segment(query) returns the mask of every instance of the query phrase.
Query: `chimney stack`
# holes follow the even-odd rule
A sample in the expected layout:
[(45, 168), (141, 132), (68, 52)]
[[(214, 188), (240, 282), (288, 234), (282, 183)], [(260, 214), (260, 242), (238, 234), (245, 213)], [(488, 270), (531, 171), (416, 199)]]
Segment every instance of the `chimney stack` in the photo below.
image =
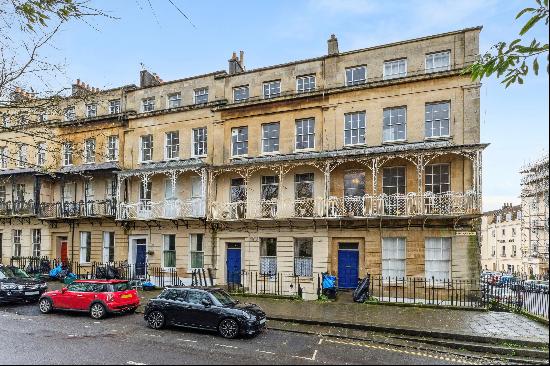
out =
[(327, 42), (328, 46), (328, 55), (337, 55), (339, 52), (338, 41), (335, 35), (333, 33), (330, 38)]
[(146, 87), (155, 86), (161, 84), (161, 83), (160, 79), (156, 73), (151, 73), (147, 70), (143, 69), (145, 70), (141, 70), (140, 75), (140, 87)]
[(80, 95), (88, 93), (95, 93), (100, 91), (99, 88), (93, 87), (86, 83), (82, 81), (79, 78), (75, 81), (77, 82), (72, 85), (72, 95)]
[(240, 73), (245, 71), (244, 62), (244, 51), (240, 51), (240, 57), (237, 57), (236, 52), (234, 52), (233, 51), (231, 59), (227, 62), (229, 62), (229, 74), (233, 74)]

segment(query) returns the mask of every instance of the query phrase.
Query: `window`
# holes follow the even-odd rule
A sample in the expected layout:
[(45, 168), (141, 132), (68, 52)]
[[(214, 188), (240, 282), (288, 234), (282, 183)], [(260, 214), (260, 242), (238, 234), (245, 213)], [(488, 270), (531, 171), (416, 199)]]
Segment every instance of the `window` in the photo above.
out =
[(407, 74), (407, 59), (400, 59), (398, 60), (388, 61), (384, 62), (384, 67), (383, 76), (384, 80), (402, 77), (405, 77)]
[(432, 72), (445, 71), (450, 69), (450, 51), (441, 52), (429, 54), (426, 55), (425, 68), (426, 72)]
[(277, 203), (279, 188), (279, 176), (261, 176), (261, 200), (260, 204), (261, 212), (261, 217), (266, 218), (275, 218), (277, 214)]
[(383, 192), (386, 196), (384, 198), (384, 213), (390, 215), (405, 214), (405, 201), (404, 196), (406, 193), (406, 167), (389, 167), (383, 168), (382, 185)]
[(42, 123), (48, 121), (48, 114), (45, 112), (41, 112), (43, 113), (39, 113), (38, 117), (38, 121)]
[(0, 147), (0, 168), (2, 169), (6, 169), (8, 166), (8, 148), (6, 147)]
[(95, 139), (91, 138), (93, 139), (87, 139), (85, 142), (85, 152), (84, 150), (85, 156), (85, 163), (89, 164), (90, 163), (94, 163), (95, 161), (95, 151), (96, 143)]
[(504, 227), (502, 230), (502, 236), (505, 236), (506, 234), (506, 230)]
[(435, 281), (450, 280), (451, 278), (451, 237), (442, 237), (440, 238), (426, 238), (425, 245), (425, 275), (427, 279), (434, 279)]
[(36, 165), (40, 166), (44, 166), (46, 161), (46, 143), (42, 142), (39, 142), (37, 146), (37, 152)]
[(151, 202), (152, 182), (148, 180), (145, 184), (142, 180), (142, 182), (140, 182), (140, 192), (139, 196), (140, 200), (140, 210), (143, 211), (150, 211), (151, 209)]
[(165, 159), (169, 160), (176, 159), (179, 157), (179, 131), (174, 131), (172, 132), (168, 132), (166, 133), (165, 142)]
[(506, 256), (506, 246), (503, 245), (502, 247), (501, 256), (504, 257)]
[(176, 247), (175, 240), (176, 236), (173, 234), (164, 234), (163, 237), (163, 266), (166, 268), (176, 268)]
[(73, 144), (69, 142), (63, 144), (63, 164), (64, 166), (68, 166), (73, 165)]
[(492, 246), (491, 253), (492, 257), (495, 257), (496, 255), (496, 246)]
[(32, 239), (32, 256), (35, 257), (40, 257), (41, 253), (41, 229), (32, 229), (31, 233)]
[(278, 122), (274, 123), (262, 124), (262, 152), (264, 153), (279, 152), (279, 123)]
[(313, 276), (313, 262), (312, 258), (313, 246), (313, 238), (295, 238), (294, 243), (294, 273), (296, 276), (311, 277)]
[(118, 161), (119, 149), (119, 137), (116, 135), (112, 135), (107, 137), (107, 161)]
[(399, 280), (405, 278), (406, 254), (406, 239), (401, 237), (397, 237), (393, 238), (382, 238), (382, 276), (387, 280)]
[(249, 98), (249, 87), (247, 84), (246, 86), (242, 86), (233, 88), (233, 92), (234, 102), (238, 102), (248, 100)]
[(241, 127), (237, 128), (232, 128), (232, 156), (237, 156), (246, 155), (248, 152), (248, 127)]
[(313, 149), (315, 146), (315, 118), (307, 118), (303, 119), (296, 120), (296, 150), (309, 149)]
[(17, 166), (20, 167), (26, 167), (28, 162), (27, 152), (28, 146), (25, 144), (22, 144), (18, 145), (18, 155)]
[(506, 216), (506, 221), (511, 221), (512, 219), (512, 215), (511, 213), (507, 213)]
[(86, 107), (86, 116), (89, 118), (96, 117), (97, 115), (97, 104), (87, 104)]
[(383, 141), (386, 142), (398, 141), (402, 141), (406, 139), (406, 107), (398, 107), (396, 108), (387, 108), (383, 110)]
[(0, 185), (0, 203), (5, 203), (6, 199), (6, 186), (4, 185)]
[(501, 221), (501, 215), (497, 215), (496, 220), (497, 223), (500, 223)]
[(517, 232), (516, 233), (516, 228), (512, 228), (512, 236), (516, 236)]
[(235, 202), (246, 201), (246, 186), (243, 178), (233, 178), (235, 179), (231, 179), (230, 192), (230, 200), (231, 202)]
[(427, 138), (440, 137), (446, 137), (450, 136), (450, 102), (442, 102), (440, 103), (435, 103), (427, 104), (425, 112), (426, 113), (425, 120), (425, 134)]
[(203, 239), (203, 234), (191, 234), (190, 239), (190, 259), (191, 263), (190, 268), (193, 269), (202, 269), (204, 266), (204, 262)]
[(22, 253), (21, 248), (21, 242), (22, 230), (20, 229), (16, 229), (12, 231), (13, 252), (13, 256), (16, 257), (20, 257)]
[(3, 127), (9, 127), (10, 125), (10, 119), (9, 115), (5, 114), (2, 117), (2, 123)]
[(181, 93), (177, 92), (179, 93), (175, 93), (168, 95), (168, 108), (176, 108), (181, 106)]
[(277, 272), (277, 238), (261, 238), (260, 245), (260, 274), (265, 275), (275, 275)]
[(114, 201), (116, 198), (116, 189), (117, 181), (114, 179), (107, 179), (105, 182), (105, 198), (108, 200)]
[(72, 121), (76, 119), (75, 107), (73, 106), (66, 108), (64, 112), (64, 117), (65, 121)]
[(203, 128), (199, 128), (193, 129), (193, 149), (192, 154), (197, 157), (200, 156), (207, 156), (207, 128), (205, 127)]
[(267, 99), (279, 96), (281, 92), (281, 83), (280, 79), (275, 81), (265, 82), (263, 85), (263, 95), (265, 99)]
[(514, 257), (516, 257), (517, 253), (517, 249), (516, 245), (512, 245), (512, 252), (511, 256)]
[(121, 112), (121, 104), (120, 99), (116, 99), (114, 100), (110, 100), (109, 103), (109, 113), (112, 114), (117, 114)]
[(349, 113), (345, 114), (344, 142), (345, 145), (365, 144), (365, 132), (366, 112), (361, 112)]
[(194, 98), (195, 104), (200, 104), (209, 102), (208, 101), (208, 88), (200, 88), (194, 90)]
[(114, 262), (114, 253), (115, 237), (115, 233), (113, 232), (103, 232), (103, 262), (108, 263)]
[(492, 237), (496, 237), (496, 231), (494, 230), (492, 230)]
[(141, 148), (141, 152), (140, 156), (141, 158), (141, 162), (147, 162), (152, 160), (153, 158), (153, 135), (143, 135), (145, 136), (141, 136), (141, 145), (140, 143)]
[(89, 263), (91, 259), (91, 234), (92, 233), (83, 231), (81, 232), (80, 233), (80, 263)]
[(143, 112), (147, 112), (154, 111), (155, 109), (155, 98), (153, 97), (149, 98), (146, 98), (142, 100), (142, 110)]
[(308, 76), (303, 76), (297, 77), (296, 82), (296, 90), (298, 93), (305, 92), (314, 91), (316, 87), (316, 79), (315, 75), (306, 75)]
[(367, 70), (366, 66), (358, 66), (356, 67), (346, 68), (346, 85), (349, 86), (362, 84), (366, 83), (367, 71)]
[(434, 164), (432, 165), (427, 165), (425, 169), (425, 192), (431, 192), (435, 194), (444, 193), (450, 191), (450, 174), (449, 176), (450, 164)]

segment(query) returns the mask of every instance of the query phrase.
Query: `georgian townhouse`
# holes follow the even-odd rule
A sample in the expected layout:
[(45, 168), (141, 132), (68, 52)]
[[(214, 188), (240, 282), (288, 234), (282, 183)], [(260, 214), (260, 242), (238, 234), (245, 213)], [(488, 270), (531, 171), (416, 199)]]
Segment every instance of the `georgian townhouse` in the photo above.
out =
[[(244, 54), (231, 56), (227, 70), (167, 82), (142, 69), (139, 87), (120, 89), (120, 118), (101, 117), (97, 122), (59, 125), (61, 135), (74, 144), (66, 146), (66, 162), (70, 161), (71, 146), (82, 146), (83, 156), (76, 165), (60, 166), (65, 174), (51, 179), (64, 190), (52, 189), (50, 202), (84, 194), (84, 213), (88, 196), (94, 201), (108, 199), (99, 187), (117, 176), (110, 191), (116, 204), (116, 218), (106, 214), (102, 226), (113, 225), (116, 260), (127, 259), (130, 264), (148, 263), (177, 270), (179, 277), (188, 277), (191, 269), (210, 268), (218, 284), (230, 284), (246, 291), (261, 291), (276, 283), (284, 294), (296, 294), (299, 286), (305, 298), (315, 298), (316, 281), (322, 272), (337, 274), (340, 288), (354, 288), (367, 273), (391, 278), (418, 277), (440, 280), (478, 278), (479, 256), (473, 221), (481, 215), (481, 154), (486, 145), (479, 142), (479, 85), (461, 71), (477, 57), (480, 27), (340, 53), (337, 37), (329, 38), (325, 56), (250, 70), (245, 69)], [(105, 245), (98, 234), (104, 230), (81, 225), (66, 234), (78, 248), (90, 248), (90, 258), (98, 261)], [(100, 144), (111, 146), (108, 137), (118, 135), (119, 161), (98, 161)], [(84, 178), (94, 175), (94, 188), (91, 192)], [(12, 241), (4, 237), (5, 247)]]

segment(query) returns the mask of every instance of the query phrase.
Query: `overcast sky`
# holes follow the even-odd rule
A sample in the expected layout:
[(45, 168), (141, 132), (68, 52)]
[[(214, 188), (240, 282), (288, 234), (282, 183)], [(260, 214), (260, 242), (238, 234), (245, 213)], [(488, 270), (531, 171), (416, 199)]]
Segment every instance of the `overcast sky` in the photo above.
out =
[[(167, 81), (227, 68), (227, 61), (233, 51), (245, 50), (245, 64), (248, 69), (319, 56), (326, 54), (326, 41), (332, 32), (338, 36), (340, 51), (344, 51), (482, 25), (480, 45), (482, 52), (500, 40), (514, 40), (523, 23), (513, 21), (520, 8), (535, 4), (534, 0), (474, 1), (439, 0), (399, 1), (343, 0), (206, 1), (171, 0), (190, 18), (191, 23), (167, 0), (91, 0), (92, 4), (121, 19), (96, 19), (89, 25), (83, 23), (70, 25), (56, 38), (56, 48), (51, 50), (51, 57), (67, 63), (65, 76), (54, 80), (61, 86), (67, 87), (78, 78), (94, 87), (106, 88), (139, 82), (140, 62)], [(484, 155), (484, 210), (496, 209), (506, 202), (519, 202), (519, 169), (524, 163), (548, 152), (549, 115), (548, 108), (548, 75), (542, 66), (542, 76), (528, 78), (523, 86), (512, 86), (506, 90), (496, 79), (484, 80), (481, 92), (481, 142), (491, 143)], [(548, 29), (542, 26), (527, 35), (548, 41)]]

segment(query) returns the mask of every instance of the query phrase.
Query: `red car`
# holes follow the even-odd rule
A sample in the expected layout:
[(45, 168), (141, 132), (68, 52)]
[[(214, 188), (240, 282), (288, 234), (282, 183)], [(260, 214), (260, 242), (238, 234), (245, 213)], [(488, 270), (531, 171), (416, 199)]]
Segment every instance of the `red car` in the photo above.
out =
[(55, 310), (65, 310), (85, 312), (89, 312), (92, 318), (96, 319), (100, 319), (104, 317), (109, 313), (113, 313), (134, 312), (139, 305), (140, 301), (136, 290), (132, 288), (128, 281), (116, 280), (77, 280), (61, 290), (47, 292), (42, 295), (39, 301), (39, 308), (41, 312), (45, 314)]

